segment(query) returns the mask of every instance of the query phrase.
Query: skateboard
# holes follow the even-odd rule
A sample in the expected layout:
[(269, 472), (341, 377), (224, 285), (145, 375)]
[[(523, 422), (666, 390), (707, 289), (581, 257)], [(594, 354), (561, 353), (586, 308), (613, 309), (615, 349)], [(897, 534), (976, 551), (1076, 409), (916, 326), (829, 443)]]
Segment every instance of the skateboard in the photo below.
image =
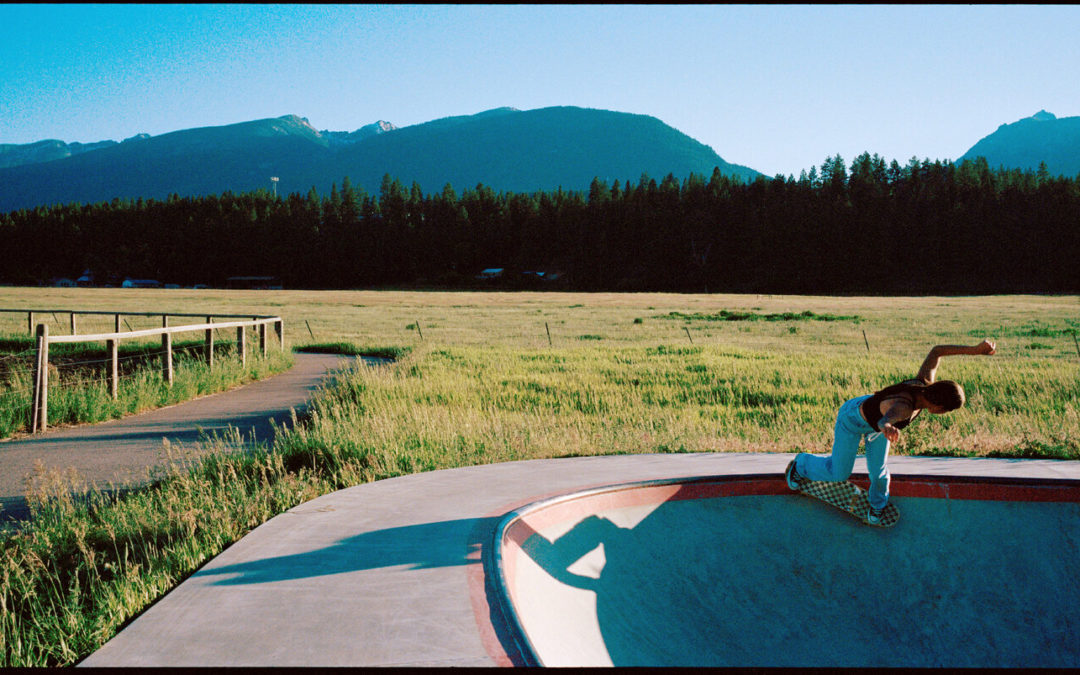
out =
[(888, 503), (883, 512), (881, 520), (878, 524), (871, 524), (867, 519), (869, 504), (867, 492), (858, 486), (848, 481), (830, 482), (813, 481), (803, 478), (799, 483), (799, 492), (824, 502), (859, 519), (865, 524), (877, 527), (892, 527), (899, 520), (899, 512), (893, 503)]

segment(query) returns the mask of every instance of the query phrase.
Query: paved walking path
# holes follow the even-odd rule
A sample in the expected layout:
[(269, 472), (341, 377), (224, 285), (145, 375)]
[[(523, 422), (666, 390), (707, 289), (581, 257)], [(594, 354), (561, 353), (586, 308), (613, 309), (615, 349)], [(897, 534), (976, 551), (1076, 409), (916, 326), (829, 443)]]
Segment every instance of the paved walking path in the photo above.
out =
[[(415, 474), (352, 487), (306, 502), (264, 523), (204, 566), (79, 665), (104, 667), (193, 666), (470, 666), (525, 664), (500, 608), (500, 593), (487, 570), (500, 517), (537, 499), (599, 486), (666, 478), (774, 474), (777, 486), (783, 486), (781, 475), (792, 454), (684, 454), (587, 457), (517, 462)], [(916, 458), (898, 457), (889, 460), (895, 480), (904, 475), (1066, 479), (1080, 483), (1080, 461)], [(784, 494), (773, 497), (795, 508), (778, 511), (791, 532), (786, 545), (826, 546), (813, 523), (797, 521), (791, 513), (807, 513), (864, 537), (874, 534), (895, 535), (898, 530), (872, 530), (843, 514), (799, 496)], [(926, 521), (913, 508), (900, 523), (916, 534), (923, 528), (951, 528), (961, 539), (972, 525), (964, 516)], [(734, 520), (730, 540), (772, 530), (771, 521), (750, 517)], [(701, 523), (679, 522), (668, 531), (674, 537), (693, 539)], [(777, 558), (774, 549), (739, 550), (748, 560)], [(945, 560), (931, 582), (948, 581), (958, 576)], [(1026, 555), (1003, 540), (995, 544), (1010, 557)], [(645, 574), (637, 595), (650, 593), (650, 578)], [(754, 577), (747, 582), (767, 589), (770, 579)], [(860, 456), (855, 468), (865, 476), (865, 462)], [(860, 593), (859, 578), (844, 579)], [(813, 656), (793, 661), (814, 666)], [(1075, 561), (1057, 561), (1075, 571)]]
[(47, 469), (65, 470), (72, 466), (83, 480), (103, 486), (137, 484), (147, 480), (148, 471), (169, 461), (162, 439), (168, 439), (174, 454), (199, 451), (198, 441), (206, 435), (225, 432), (231, 427), (238, 429), (246, 440), (269, 441), (276, 425), (289, 422), (291, 409), (301, 411), (329, 371), (349, 365), (355, 358), (336, 355), (295, 353), (295, 366), (288, 371), (238, 388), (167, 407), (103, 423), (52, 429), (43, 434), (0, 443), (0, 521), (27, 517), (26, 479), (34, 473), (37, 461)]

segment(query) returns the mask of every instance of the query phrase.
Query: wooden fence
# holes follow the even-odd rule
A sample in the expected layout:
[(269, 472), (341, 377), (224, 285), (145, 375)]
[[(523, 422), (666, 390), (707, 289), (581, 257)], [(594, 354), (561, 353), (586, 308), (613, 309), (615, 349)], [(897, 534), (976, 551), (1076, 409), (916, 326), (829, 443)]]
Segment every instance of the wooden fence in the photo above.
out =
[(279, 318), (270, 316), (247, 314), (180, 313), (152, 312), (126, 312), (91, 310), (53, 309), (21, 309), (0, 308), (1, 313), (19, 313), (27, 315), (27, 331), (30, 335), (35, 333), (35, 319), (40, 316), (50, 314), (59, 321), (58, 315), (68, 315), (71, 329), (71, 334), (76, 336), (78, 324), (76, 316), (83, 315), (114, 316), (114, 332), (120, 332), (122, 316), (162, 317), (163, 325), (167, 325), (168, 317), (181, 317), (185, 318), (206, 317), (208, 324), (213, 318), (224, 319), (249, 319), (253, 320)]
[[(35, 314), (64, 312), (71, 315), (72, 334), (49, 336), (48, 324), (37, 324), (36, 329), (36, 360), (34, 370), (34, 383), (31, 406), (31, 432), (46, 431), (47, 424), (49, 345), (64, 343), (106, 342), (109, 355), (108, 380), (111, 395), (116, 398), (118, 394), (119, 369), (118, 345), (121, 340), (161, 335), (162, 341), (162, 377), (170, 386), (173, 381), (173, 357), (172, 336), (177, 333), (205, 331), (205, 357), (208, 364), (213, 367), (214, 330), (235, 328), (237, 332), (237, 347), (241, 365), (246, 364), (246, 328), (257, 329), (261, 353), (265, 357), (267, 350), (267, 325), (274, 325), (280, 348), (284, 350), (284, 332), (283, 319), (275, 316), (181, 314), (63, 310), (0, 310), (8, 312), (27, 312), (31, 323)], [(76, 319), (77, 314), (115, 315), (115, 332), (78, 335)], [(141, 316), (162, 316), (162, 328), (122, 331), (119, 329), (122, 315)], [(169, 326), (169, 317), (205, 317), (206, 323)], [(214, 318), (236, 318), (242, 316), (246, 319), (213, 323)]]

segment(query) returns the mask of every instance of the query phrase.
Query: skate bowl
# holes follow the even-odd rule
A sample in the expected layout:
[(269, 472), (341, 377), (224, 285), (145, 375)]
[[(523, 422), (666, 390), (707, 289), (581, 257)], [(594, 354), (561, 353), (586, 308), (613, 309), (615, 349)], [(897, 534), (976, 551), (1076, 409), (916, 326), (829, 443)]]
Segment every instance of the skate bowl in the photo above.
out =
[(870, 667), (1076, 667), (1080, 658), (1080, 480), (924, 476), (893, 477), (891, 495), (902, 516), (892, 529), (873, 528), (816, 500), (791, 493), (777, 476), (760, 474), (642, 482), (599, 488), (546, 499), (505, 514), (496, 530), (487, 571), (521, 659), (528, 665), (569, 666)]

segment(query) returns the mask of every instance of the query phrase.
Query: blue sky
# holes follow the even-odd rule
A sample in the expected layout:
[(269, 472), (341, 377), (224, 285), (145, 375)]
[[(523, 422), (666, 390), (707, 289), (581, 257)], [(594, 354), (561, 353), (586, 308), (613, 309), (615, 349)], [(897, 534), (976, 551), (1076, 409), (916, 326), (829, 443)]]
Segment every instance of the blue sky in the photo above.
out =
[(87, 142), (294, 114), (307, 117), (316, 129), (351, 130), (380, 119), (402, 126), (504, 106), (525, 109), (567, 104), (651, 115), (714, 148), (724, 159), (770, 174), (796, 174), (838, 153), (848, 162), (863, 150), (905, 163), (908, 158), (954, 159), (998, 127), (1045, 109), (1061, 117), (1080, 115), (1080, 7), (1065, 5), (924, 6), (476, 5), (44, 5), (0, 4), (0, 143), (26, 143), (47, 138)]

